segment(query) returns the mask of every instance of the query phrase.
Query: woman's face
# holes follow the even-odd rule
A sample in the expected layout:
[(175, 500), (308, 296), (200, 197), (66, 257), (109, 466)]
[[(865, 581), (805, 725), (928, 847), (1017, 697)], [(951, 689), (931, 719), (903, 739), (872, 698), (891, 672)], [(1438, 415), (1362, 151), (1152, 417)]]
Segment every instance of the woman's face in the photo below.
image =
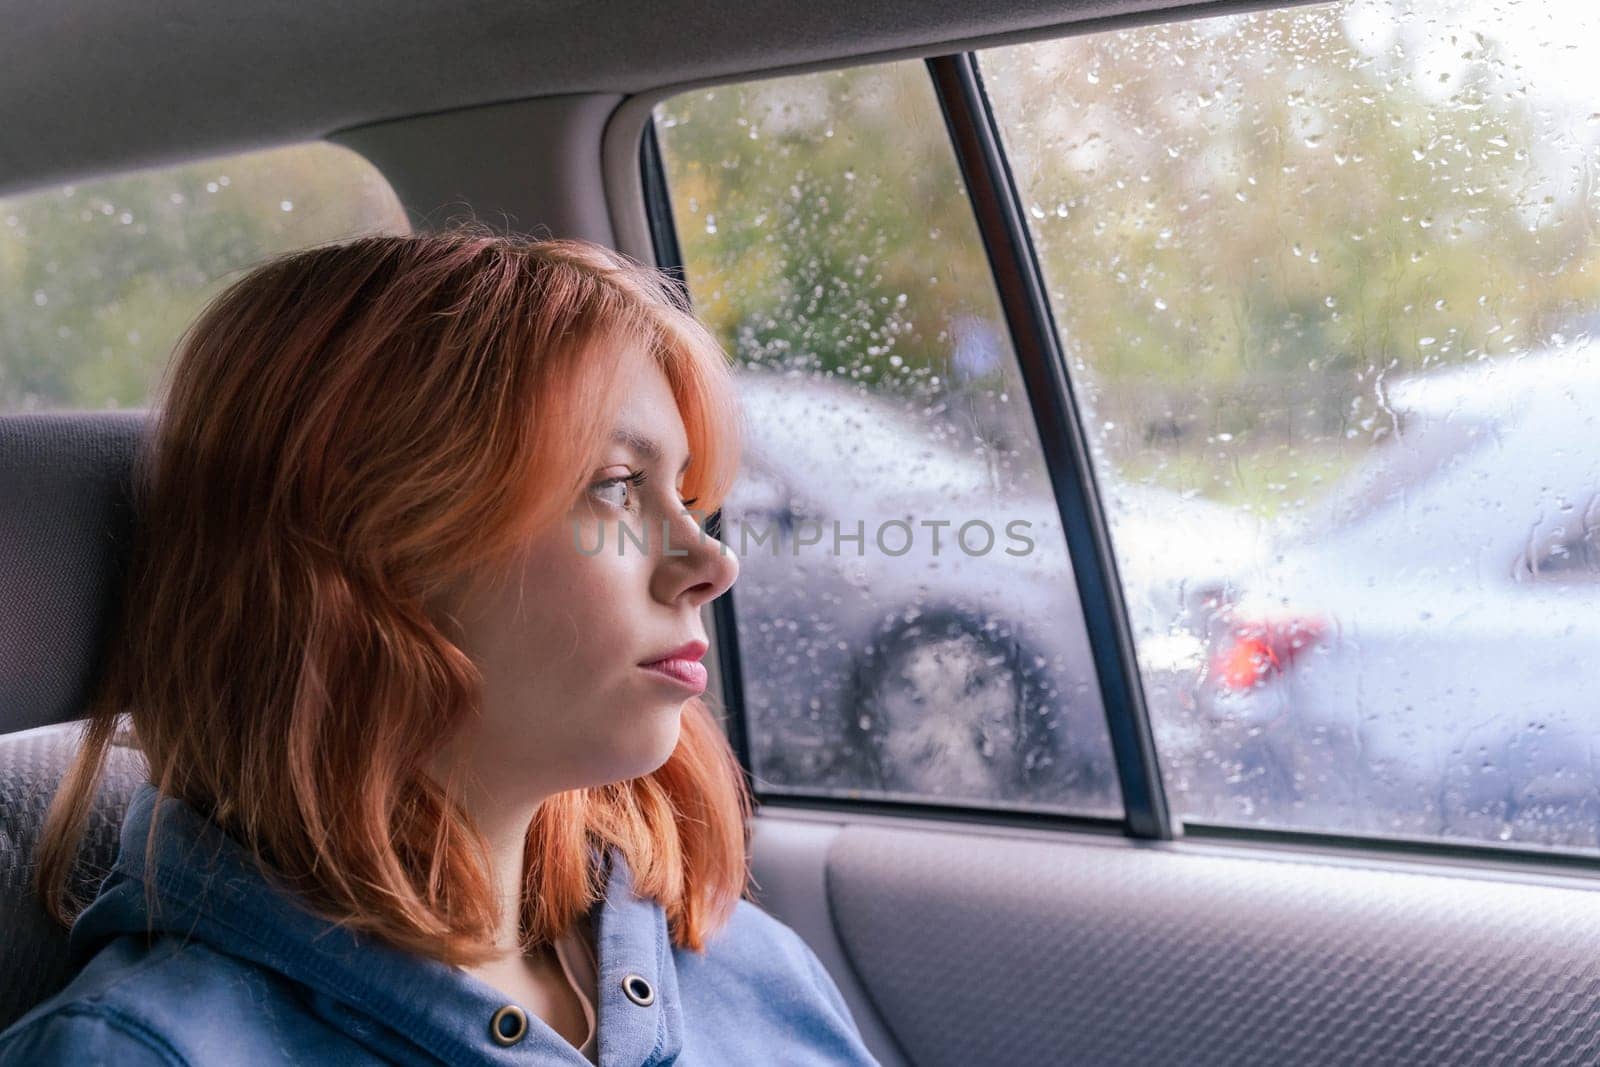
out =
[(468, 719), (440, 756), (459, 756), (488, 797), (511, 802), (646, 775), (665, 762), (677, 743), (682, 705), (704, 688), (699, 664), (673, 672), (642, 666), (696, 642), (688, 657), (696, 662), (705, 649), (700, 607), (730, 588), (738, 573), (737, 558), (718, 541), (704, 534), (678, 491), (689, 451), (685, 431), (667, 379), (653, 360), (639, 359), (613, 423), (615, 433), (588, 485), (562, 522), (531, 540), (506, 573), (479, 577), (444, 601), (442, 621), (484, 676), (484, 702), (481, 719)]

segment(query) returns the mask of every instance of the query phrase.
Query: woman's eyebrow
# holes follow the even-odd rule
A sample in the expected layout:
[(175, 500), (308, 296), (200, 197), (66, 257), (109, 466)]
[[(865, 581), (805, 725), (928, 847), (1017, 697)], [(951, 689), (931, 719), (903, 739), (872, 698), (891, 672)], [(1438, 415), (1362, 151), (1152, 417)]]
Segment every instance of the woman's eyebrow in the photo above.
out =
[[(613, 441), (626, 445), (650, 461), (661, 463), (663, 456), (663, 449), (653, 440), (629, 429), (615, 429), (612, 436)], [(682, 474), (690, 464), (693, 454), (686, 457), (678, 473)]]

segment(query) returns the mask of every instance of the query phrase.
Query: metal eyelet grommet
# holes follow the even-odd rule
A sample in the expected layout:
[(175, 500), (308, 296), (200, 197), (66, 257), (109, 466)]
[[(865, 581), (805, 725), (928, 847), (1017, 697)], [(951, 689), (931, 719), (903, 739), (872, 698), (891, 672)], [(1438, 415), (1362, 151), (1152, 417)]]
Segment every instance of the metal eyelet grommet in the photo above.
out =
[(496, 1011), (490, 1022), (490, 1033), (494, 1040), (502, 1046), (511, 1046), (522, 1040), (528, 1029), (527, 1016), (521, 1008), (513, 1004), (508, 1004)]
[(630, 973), (623, 978), (621, 985), (626, 996), (634, 1003), (640, 1006), (649, 1006), (654, 1002), (655, 994), (651, 983), (642, 976)]

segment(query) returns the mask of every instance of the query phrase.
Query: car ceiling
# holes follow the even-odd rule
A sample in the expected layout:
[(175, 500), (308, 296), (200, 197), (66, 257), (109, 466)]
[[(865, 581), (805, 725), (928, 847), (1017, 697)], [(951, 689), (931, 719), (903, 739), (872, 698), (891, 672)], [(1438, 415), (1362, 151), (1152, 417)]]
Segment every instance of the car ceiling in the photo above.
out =
[(601, 3), (572, 0), (401, 0), (313, 3), (302, 0), (238, 0), (210, 3), (176, 0), (4, 0), (6, 31), (0, 35), (0, 194), (81, 177), (326, 136), (335, 131), (393, 118), (538, 96), (594, 92), (625, 93), (773, 68), (914, 51), (938, 42), (1032, 34), (1050, 26), (1185, 5), (1179, 0), (1008, 0), (985, 3), (933, 0), (910, 4), (878, 0), (702, 0), (674, 7), (638, 1)]

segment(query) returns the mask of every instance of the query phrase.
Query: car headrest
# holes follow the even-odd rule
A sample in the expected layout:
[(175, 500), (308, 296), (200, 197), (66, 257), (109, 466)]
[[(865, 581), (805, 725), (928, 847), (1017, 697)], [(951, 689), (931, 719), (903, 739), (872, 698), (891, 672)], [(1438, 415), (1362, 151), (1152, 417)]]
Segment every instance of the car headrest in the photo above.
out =
[(131, 479), (135, 454), (147, 424), (147, 410), (0, 413), (0, 652), (0, 734), (81, 718), (115, 606), (132, 532)]

